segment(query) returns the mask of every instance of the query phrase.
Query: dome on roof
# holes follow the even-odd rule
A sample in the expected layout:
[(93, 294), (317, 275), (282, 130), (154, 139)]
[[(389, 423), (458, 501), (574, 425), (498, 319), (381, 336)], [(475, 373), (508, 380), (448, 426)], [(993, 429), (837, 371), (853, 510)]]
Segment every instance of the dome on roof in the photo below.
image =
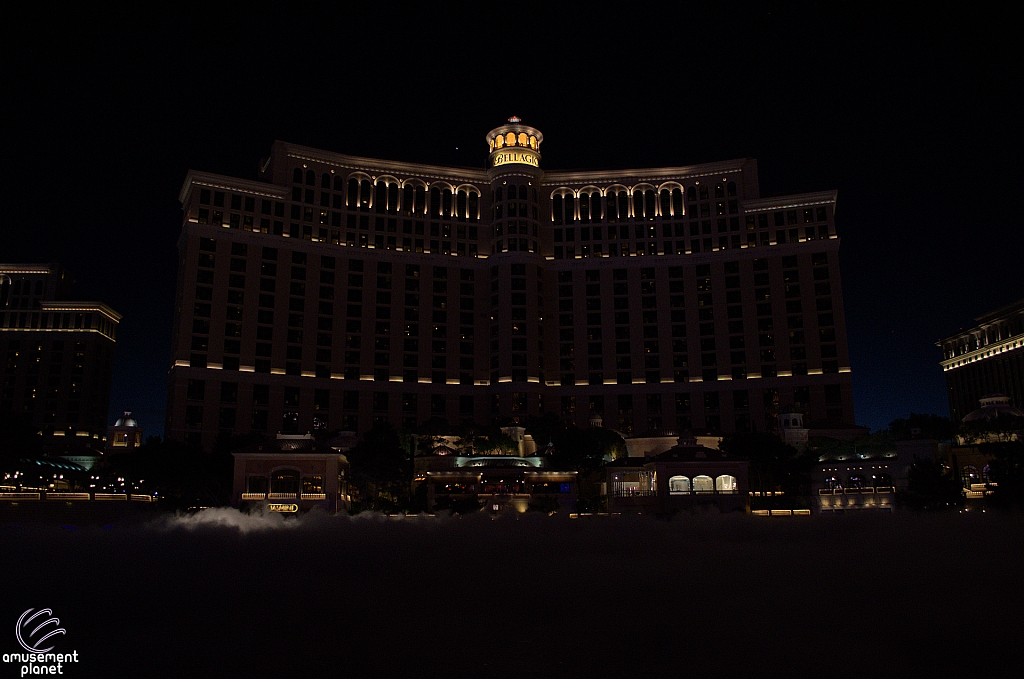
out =
[(328, 446), (335, 450), (339, 450), (343, 452), (347, 451), (355, 447), (358, 443), (358, 438), (354, 432), (350, 431), (342, 431), (328, 442)]
[(131, 417), (131, 411), (124, 411), (123, 417), (117, 419), (114, 426), (119, 427), (137, 427), (139, 426), (136, 420)]
[(981, 407), (969, 413), (963, 418), (963, 422), (988, 421), (996, 420), (1002, 415), (1009, 415), (1024, 418), (1024, 411), (1011, 405), (1010, 398), (1001, 393), (996, 393), (985, 396), (980, 399), (980, 405)]

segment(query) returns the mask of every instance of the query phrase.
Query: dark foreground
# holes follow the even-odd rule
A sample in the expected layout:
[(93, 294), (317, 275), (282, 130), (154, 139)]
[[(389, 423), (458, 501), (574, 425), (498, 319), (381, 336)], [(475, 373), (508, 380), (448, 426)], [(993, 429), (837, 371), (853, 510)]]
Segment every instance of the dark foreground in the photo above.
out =
[[(4, 584), (0, 631), (0, 653), (18, 652), (14, 626), (24, 609), (50, 607), (68, 633), (55, 639), (55, 652), (77, 650), (80, 660), (63, 673), (70, 677), (628, 677), (765, 676), (824, 677), (981, 675), (1020, 668), (1019, 635), (1024, 618), (1024, 519), (990, 514), (809, 517), (692, 516), (671, 521), (623, 517), (578, 519), (527, 514), (521, 517), (407, 518), (306, 516), (287, 521), (216, 511), (197, 517), (98, 527), (0, 526), (0, 575)], [(18, 665), (0, 663), (0, 676), (18, 676)]]

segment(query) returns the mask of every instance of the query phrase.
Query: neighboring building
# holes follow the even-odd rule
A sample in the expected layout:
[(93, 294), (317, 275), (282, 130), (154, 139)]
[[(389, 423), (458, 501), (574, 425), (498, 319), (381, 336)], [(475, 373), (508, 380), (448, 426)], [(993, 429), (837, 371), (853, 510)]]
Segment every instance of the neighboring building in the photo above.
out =
[(673, 448), (647, 458), (630, 457), (617, 459), (605, 465), (607, 506), (610, 513), (627, 513), (636, 512), (661, 514), (712, 506), (723, 512), (746, 511), (749, 505), (748, 461), (721, 451), (699, 445), (694, 437), (684, 433)]
[(140, 447), (143, 442), (144, 430), (132, 416), (131, 411), (124, 411), (123, 417), (119, 418), (108, 430), (105, 453), (112, 454), (131, 452)]
[(942, 348), (943, 357), (941, 364), (946, 377), (951, 418), (956, 422), (960, 422), (975, 409), (982, 398), (992, 394), (1002, 394), (1018, 406), (1024, 406), (1024, 298), (1010, 305), (976, 318), (976, 326), (941, 340), (936, 345)]
[(978, 400), (980, 407), (964, 416), (962, 420), (966, 428), (956, 437), (960, 445), (988, 442), (1006, 442), (1020, 440), (1024, 429), (1024, 411), (1014, 406), (1006, 395), (997, 393), (987, 395)]
[(487, 169), (441, 167), (356, 157), (275, 141), (256, 181), (190, 171), (180, 192), (183, 214), (167, 413), (167, 435), (209, 448), (220, 431), (235, 434), (347, 429), (363, 433), (377, 420), (411, 428), (431, 418), (489, 424), (496, 420), (524, 424), (528, 416), (555, 413), (582, 427), (594, 418), (629, 437), (669, 431), (775, 431), (779, 404), (793, 404), (810, 421), (826, 419), (853, 424), (854, 415), (834, 215), (835, 191), (761, 198), (755, 160), (743, 159), (691, 166), (571, 172), (540, 169), (541, 132), (514, 119), (486, 135), (490, 153)]
[(895, 507), (895, 494), (908, 490), (910, 469), (918, 461), (938, 462), (941, 456), (948, 451), (948, 444), (941, 444), (935, 440), (915, 435), (912, 439), (896, 441), (893, 449), (883, 450), (869, 449), (865, 452), (854, 449), (822, 456), (811, 475), (812, 494), (817, 498), (818, 510), (824, 513), (838, 513), (850, 510), (870, 509), (891, 512)]
[(355, 437), (345, 432), (327, 443), (319, 443), (310, 435), (280, 435), (263, 443), (232, 452), (234, 469), (231, 506), (249, 509), (258, 507), (271, 512), (293, 513), (316, 508), (331, 512), (347, 510), (351, 505), (348, 481), (349, 462), (344, 454), (355, 442)]
[(441, 436), (429, 453), (415, 456), (414, 461), (414, 484), (426, 484), (427, 510), (432, 511), (457, 506), (458, 502), (473, 498), (480, 502), (484, 511), (494, 513), (512, 509), (521, 512), (527, 511), (532, 505), (553, 510), (575, 511), (578, 495), (577, 472), (548, 468), (554, 450), (551, 444), (542, 452), (537, 452), (533, 439), (520, 427), (506, 427), (501, 430), (519, 445), (517, 450), (506, 454), (477, 454), (471, 446), (456, 450), (456, 437)]
[(0, 274), (10, 278), (8, 304), (0, 310), (0, 353), (4, 360), (0, 400), (0, 410), (22, 414), (44, 433), (44, 445), (66, 449), (84, 445), (101, 451), (106, 433), (113, 356), (120, 314), (99, 302), (67, 301), (71, 294), (72, 280), (67, 271), (55, 264), (0, 264)]
[(439, 501), (444, 497), (450, 504), (473, 497), (480, 502), (484, 511), (495, 513), (511, 509), (523, 513), (533, 504), (554, 510), (575, 511), (578, 494), (577, 471), (546, 469), (548, 459), (541, 454), (526, 457), (506, 456), (476, 456), (432, 455), (427, 459), (417, 458), (416, 465), (423, 470), (422, 482), (427, 483), (427, 507), (430, 512), (440, 508)]

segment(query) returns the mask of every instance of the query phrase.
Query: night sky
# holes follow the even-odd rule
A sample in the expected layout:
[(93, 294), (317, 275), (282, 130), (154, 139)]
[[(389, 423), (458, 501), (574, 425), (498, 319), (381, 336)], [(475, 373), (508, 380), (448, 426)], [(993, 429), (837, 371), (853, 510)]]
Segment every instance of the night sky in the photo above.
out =
[(972, 324), (972, 318), (1024, 297), (1020, 265), (1024, 239), (1017, 215), (1021, 187), (1019, 87), (1022, 59), (1010, 17), (991, 11), (942, 14), (937, 9), (856, 14), (797, 11), (765, 3), (747, 15), (731, 4), (700, 12), (635, 4), (573, 12), (505, 5), (473, 15), (423, 4), (414, 14), (379, 5), (316, 11), (294, 7), (252, 17), (205, 8), (200, 13), (180, 6), (142, 18), (88, 11), (41, 15), (24, 10), (3, 28), (4, 206), (0, 262), (59, 262), (75, 272), (77, 296), (105, 302), (122, 314), (109, 417), (130, 407), (149, 434), (162, 432), (181, 212), (176, 198), (188, 168), (254, 179), (258, 162), (275, 138), (352, 155), (479, 168), (486, 162), (485, 133), (514, 114), (543, 131), (545, 169), (617, 169), (692, 164), (745, 157), (758, 159), (762, 196), (838, 189), (837, 224), (858, 423), (877, 429), (912, 412), (949, 413), (935, 340)]

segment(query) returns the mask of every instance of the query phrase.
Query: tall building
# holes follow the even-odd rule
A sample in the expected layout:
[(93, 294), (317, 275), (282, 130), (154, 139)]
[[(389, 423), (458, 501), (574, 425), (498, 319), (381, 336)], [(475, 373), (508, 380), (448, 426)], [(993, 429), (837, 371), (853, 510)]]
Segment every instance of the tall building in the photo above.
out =
[(977, 409), (983, 397), (996, 394), (1006, 395), (1014, 406), (1024, 407), (1024, 298), (1014, 303), (976, 318), (976, 326), (959, 332), (937, 342), (943, 353), (941, 365), (945, 375), (951, 416), (954, 422), (961, 422), (965, 416)]
[(45, 434), (44, 443), (66, 445), (58, 439), (67, 436), (101, 449), (107, 429), (107, 415), (117, 328), (121, 316), (105, 304), (95, 302), (69, 301), (73, 281), (67, 271), (55, 264), (0, 264), (0, 276), (8, 279), (6, 305), (0, 308), (0, 354), (4, 359), (0, 411), (22, 414)]
[(275, 141), (256, 181), (190, 171), (180, 192), (183, 219), (166, 429), (169, 435), (209, 447), (219, 432), (304, 432), (321, 428), (363, 431), (379, 420), (412, 427), (434, 416), (455, 423), (524, 422), (527, 416), (552, 412), (585, 427), (593, 415), (626, 434), (691, 430), (774, 430), (780, 405), (798, 408), (810, 420), (854, 421), (834, 217), (835, 191), (761, 198), (755, 160), (745, 159), (682, 167), (547, 173), (541, 167), (542, 133), (514, 118), (487, 134), (487, 169), (441, 167), (356, 157)]

